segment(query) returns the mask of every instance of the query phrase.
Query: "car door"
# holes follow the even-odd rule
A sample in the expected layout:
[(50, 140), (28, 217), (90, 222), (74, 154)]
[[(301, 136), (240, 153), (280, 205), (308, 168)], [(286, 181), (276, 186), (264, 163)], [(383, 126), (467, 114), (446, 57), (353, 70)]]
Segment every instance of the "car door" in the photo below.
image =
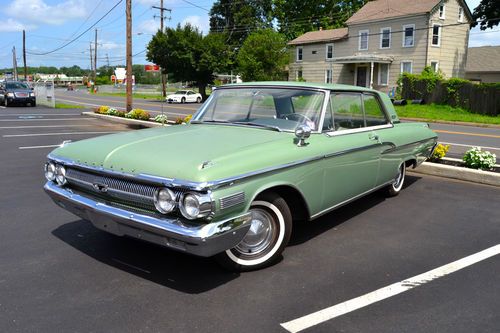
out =
[(190, 102), (194, 102), (195, 101), (194, 92), (190, 91), (187, 92), (187, 97), (186, 101)]
[(329, 105), (323, 126), (328, 142), (324, 162), (324, 201), (323, 205), (325, 210), (332, 208), (373, 189), (376, 183), (379, 165), (380, 148), (381, 144), (373, 130), (366, 126), (363, 108), (363, 97), (361, 92), (331, 92)]

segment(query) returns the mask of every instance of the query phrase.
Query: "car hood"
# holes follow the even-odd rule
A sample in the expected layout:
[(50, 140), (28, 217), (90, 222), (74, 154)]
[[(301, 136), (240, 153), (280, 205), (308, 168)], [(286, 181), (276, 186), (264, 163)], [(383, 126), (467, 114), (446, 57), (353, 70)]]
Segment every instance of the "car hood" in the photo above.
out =
[(194, 124), (164, 127), (119, 133), (75, 142), (56, 149), (50, 155), (69, 159), (79, 164), (133, 174), (146, 174), (163, 177), (201, 182), (216, 180), (245, 173), (288, 162), (301, 157), (300, 150), (294, 143), (294, 133), (277, 132), (264, 129), (234, 126)]

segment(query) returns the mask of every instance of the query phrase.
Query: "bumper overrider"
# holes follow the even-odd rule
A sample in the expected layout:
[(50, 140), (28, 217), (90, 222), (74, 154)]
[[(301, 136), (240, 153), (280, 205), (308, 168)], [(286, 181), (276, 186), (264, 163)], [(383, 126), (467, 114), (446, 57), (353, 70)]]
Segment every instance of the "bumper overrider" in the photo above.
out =
[(250, 227), (250, 213), (244, 214), (221, 221), (202, 224), (196, 224), (191, 221), (175, 217), (164, 217), (160, 218), (138, 213), (108, 205), (83, 196), (49, 181), (45, 184), (44, 189), (56, 204), (83, 219), (89, 221), (97, 228), (119, 236), (127, 236), (143, 240), (195, 255), (208, 257), (234, 247), (242, 240)]

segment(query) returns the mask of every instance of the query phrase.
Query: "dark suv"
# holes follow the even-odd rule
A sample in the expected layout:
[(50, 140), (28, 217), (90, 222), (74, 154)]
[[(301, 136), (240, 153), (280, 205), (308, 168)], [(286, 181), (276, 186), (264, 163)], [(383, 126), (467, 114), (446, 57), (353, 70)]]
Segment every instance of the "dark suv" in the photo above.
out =
[(35, 94), (32, 90), (27, 83), (23, 82), (13, 81), (9, 81), (0, 83), (0, 102), (5, 106), (16, 104), (20, 104), (25, 105), (29, 104), (34, 107), (36, 105), (36, 101)]

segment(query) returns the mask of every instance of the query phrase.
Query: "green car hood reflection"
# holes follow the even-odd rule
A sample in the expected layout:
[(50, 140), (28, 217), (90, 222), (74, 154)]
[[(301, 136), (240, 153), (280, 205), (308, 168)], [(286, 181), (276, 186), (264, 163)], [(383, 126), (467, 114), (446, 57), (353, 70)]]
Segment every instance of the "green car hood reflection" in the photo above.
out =
[(51, 156), (67, 158), (79, 164), (132, 174), (147, 174), (162, 177), (202, 182), (219, 179), (256, 170), (265, 167), (287, 162), (294, 157), (289, 154), (284, 155), (283, 144), (289, 145), (294, 150), (294, 134), (271, 131), (265, 129), (235, 126), (194, 124), (192, 125), (183, 125), (114, 134), (71, 143), (53, 151)]

